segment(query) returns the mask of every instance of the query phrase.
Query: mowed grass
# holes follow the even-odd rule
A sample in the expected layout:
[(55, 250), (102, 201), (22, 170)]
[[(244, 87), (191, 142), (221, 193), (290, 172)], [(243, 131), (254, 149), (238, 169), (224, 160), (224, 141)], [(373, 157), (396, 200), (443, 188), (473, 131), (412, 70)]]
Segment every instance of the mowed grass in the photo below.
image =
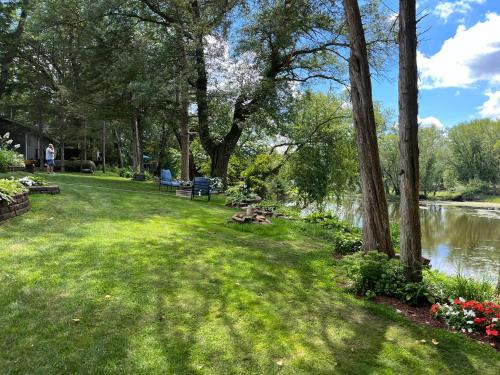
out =
[(234, 210), (224, 207), (220, 199), (189, 201), (167, 192), (158, 193), (157, 185), (98, 175), (65, 174), (47, 177), (61, 186), (62, 194), (55, 196), (31, 195), (32, 211), (0, 226), (0, 374), (391, 374), (499, 374), (500, 354), (489, 347), (453, 333), (414, 325), (388, 308), (355, 298), (344, 292), (334, 282), (339, 267), (332, 258), (329, 244), (319, 237), (311, 237), (312, 230), (303, 224), (275, 220), (272, 226), (243, 226), (227, 222)]

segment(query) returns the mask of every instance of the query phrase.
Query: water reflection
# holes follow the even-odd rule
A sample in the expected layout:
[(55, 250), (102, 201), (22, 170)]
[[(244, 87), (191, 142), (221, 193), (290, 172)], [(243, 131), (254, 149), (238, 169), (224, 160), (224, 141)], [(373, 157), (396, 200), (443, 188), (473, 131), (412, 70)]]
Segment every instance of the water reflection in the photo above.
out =
[[(432, 266), (448, 274), (455, 274), (459, 266), (465, 274), (479, 279), (486, 277), (492, 281), (497, 279), (500, 268), (500, 211), (488, 211), (430, 204), (421, 206), (421, 222), (423, 255), (431, 260)], [(326, 208), (335, 212), (343, 219), (357, 226), (362, 226), (362, 213), (359, 200), (353, 199), (346, 199), (340, 204), (332, 203)], [(389, 212), (391, 220), (397, 220), (399, 216), (399, 203), (389, 203)]]

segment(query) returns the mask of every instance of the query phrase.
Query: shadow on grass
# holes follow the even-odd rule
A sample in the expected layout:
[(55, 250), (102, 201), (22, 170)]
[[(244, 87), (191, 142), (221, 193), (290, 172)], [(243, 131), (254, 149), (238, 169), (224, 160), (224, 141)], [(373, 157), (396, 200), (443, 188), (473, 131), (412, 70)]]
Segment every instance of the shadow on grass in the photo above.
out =
[[(467, 340), (444, 332), (414, 326), (387, 308), (358, 300), (337, 288), (332, 279), (334, 267), (325, 243), (297, 235), (279, 220), (272, 226), (241, 227), (225, 223), (232, 210), (213, 204), (185, 201), (167, 195), (159, 198), (144, 194), (124, 194), (114, 191), (67, 186), (59, 197), (33, 197), (33, 212), (0, 228), (0, 281), (3, 287), (0, 291), (0, 358), (7, 372), (30, 373), (191, 373), (309, 373), (320, 374), (343, 373), (364, 374), (389, 372), (412, 373), (495, 373), (498, 355)], [(431, 337), (441, 342), (436, 348), (430, 344)], [(415, 343), (426, 338), (427, 344)]]

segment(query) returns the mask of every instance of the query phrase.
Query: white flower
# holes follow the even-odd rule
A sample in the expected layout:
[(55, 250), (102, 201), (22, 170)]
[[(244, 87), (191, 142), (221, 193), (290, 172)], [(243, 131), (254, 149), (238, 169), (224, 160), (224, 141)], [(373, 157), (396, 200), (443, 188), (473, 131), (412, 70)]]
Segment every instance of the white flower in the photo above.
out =
[(6, 145), (7, 144), (9, 145), (13, 143), (13, 140), (10, 139), (6, 141)]
[(465, 299), (461, 297), (459, 297), (459, 301), (463, 303), (464, 301), (465, 303)]
[(492, 318), (492, 322), (498, 322), (498, 318), (494, 317), (496, 318)]
[(464, 334), (466, 331), (463, 327), (461, 330)]
[(469, 333), (472, 333), (473, 331), (470, 327), (468, 330)]
[(16, 149), (20, 148), (20, 144), (16, 144), (12, 147), (14, 147), (14, 149)]
[(466, 321), (467, 324), (474, 324), (474, 321), (468, 320), (470, 321)]
[(8, 132), (4, 134), (3, 138), (6, 139), (10, 138), (10, 132)]

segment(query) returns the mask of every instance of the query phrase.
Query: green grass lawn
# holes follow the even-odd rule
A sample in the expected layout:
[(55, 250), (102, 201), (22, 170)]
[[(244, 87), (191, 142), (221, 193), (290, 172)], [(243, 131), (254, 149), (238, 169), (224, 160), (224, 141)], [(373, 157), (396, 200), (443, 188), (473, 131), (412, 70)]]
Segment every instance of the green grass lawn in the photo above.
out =
[[(208, 204), (205, 200), (189, 201), (167, 192), (158, 193), (157, 185), (98, 175), (57, 174), (47, 178), (60, 184), (62, 193), (56, 196), (31, 195), (32, 211), (0, 226), (0, 374), (333, 374), (499, 374), (500, 353), (460, 335), (415, 325), (388, 308), (354, 298), (334, 283), (338, 268), (332, 258), (329, 244), (304, 224), (275, 220), (272, 226), (244, 226), (227, 222), (234, 210), (224, 207), (219, 198)], [(433, 338), (440, 342), (435, 346), (430, 342)]]

